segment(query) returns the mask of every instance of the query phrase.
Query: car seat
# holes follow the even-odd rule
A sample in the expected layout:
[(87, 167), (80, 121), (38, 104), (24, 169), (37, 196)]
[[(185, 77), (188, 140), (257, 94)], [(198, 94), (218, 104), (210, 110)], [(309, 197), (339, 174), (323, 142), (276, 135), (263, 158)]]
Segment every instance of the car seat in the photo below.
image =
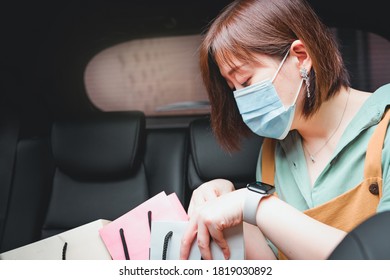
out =
[(55, 170), (52, 187), (52, 191), (46, 218), (43, 226), (42, 237), (47, 237), (98, 219), (104, 219), (113, 220), (130, 210), (147, 199), (149, 192), (142, 157), (144, 153), (145, 123), (145, 115), (141, 112), (105, 112), (90, 115), (86, 117), (58, 120), (54, 122), (51, 134), (52, 149), (55, 165)]
[(188, 205), (192, 192), (203, 183), (210, 180), (218, 178), (223, 178), (232, 181), (236, 188), (244, 187), (248, 183), (255, 181), (256, 167), (258, 157), (262, 142), (262, 138), (252, 133), (250, 137), (242, 139), (240, 151), (228, 153), (218, 143), (211, 129), (209, 116), (195, 120), (190, 123), (190, 154), (188, 168), (188, 190), (186, 196), (186, 204)]
[(390, 242), (388, 241), (390, 234), (390, 211), (381, 212), (373, 216), (362, 223), (346, 235), (346, 236), (330, 255), (329, 260), (390, 260)]

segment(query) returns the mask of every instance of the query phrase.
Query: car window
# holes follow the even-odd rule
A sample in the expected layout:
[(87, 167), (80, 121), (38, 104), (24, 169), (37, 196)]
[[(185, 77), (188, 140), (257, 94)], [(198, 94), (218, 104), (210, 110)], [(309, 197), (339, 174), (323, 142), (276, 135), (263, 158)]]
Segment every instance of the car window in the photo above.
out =
[(376, 34), (358, 30), (346, 29), (333, 29), (335, 35), (338, 40), (343, 57), (350, 74), (352, 87), (363, 90), (372, 92), (385, 83), (389, 83), (390, 71), (390, 66), (388, 62), (390, 59), (390, 42), (384, 38)]
[(88, 64), (85, 71), (85, 83), (88, 96), (97, 107), (105, 111), (126, 110), (142, 110), (149, 116), (177, 114), (203, 114), (209, 111), (209, 106), (206, 92), (201, 79), (198, 62), (198, 49), (201, 39), (200, 35), (140, 39), (134, 40), (111, 47), (97, 54)]
[[(208, 113), (210, 109), (206, 92), (201, 79), (198, 62), (198, 50), (201, 40), (201, 35), (194, 35), (148, 38), (137, 39), (115, 45), (96, 54), (88, 64), (86, 68), (84, 77), (87, 94), (93, 104), (103, 111), (140, 110), (149, 116), (193, 115)], [(390, 61), (390, 42), (377, 35), (361, 31), (333, 28), (332, 30), (339, 42), (346, 65), (351, 74), (352, 86), (358, 89), (369, 91), (373, 91), (381, 85), (389, 82), (390, 64), (385, 62)]]

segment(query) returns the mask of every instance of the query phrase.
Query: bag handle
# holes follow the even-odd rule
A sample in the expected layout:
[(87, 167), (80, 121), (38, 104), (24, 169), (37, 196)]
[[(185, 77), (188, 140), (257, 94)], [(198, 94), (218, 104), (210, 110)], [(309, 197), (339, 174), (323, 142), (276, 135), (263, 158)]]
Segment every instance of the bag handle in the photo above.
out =
[(120, 228), (119, 231), (122, 244), (123, 250), (124, 250), (125, 258), (126, 260), (130, 260), (129, 252), (128, 251), (127, 243), (124, 235), (124, 231), (123, 228)]
[(164, 241), (162, 253), (162, 260), (166, 260), (167, 251), (168, 249), (168, 245), (169, 241), (173, 235), (173, 231), (170, 231), (165, 235), (164, 240)]
[(65, 242), (62, 249), (62, 260), (66, 260), (66, 255), (68, 243), (66, 242)]
[[(125, 257), (126, 260), (130, 260), (130, 258), (127, 243), (125, 237), (123, 228), (120, 228), (119, 231), (122, 244), (122, 246), (124, 251)], [(152, 215), (152, 211), (149, 210), (147, 213), (148, 221), (148, 223), (150, 231), (151, 233)], [(149, 257), (150, 255), (150, 247), (149, 249)]]

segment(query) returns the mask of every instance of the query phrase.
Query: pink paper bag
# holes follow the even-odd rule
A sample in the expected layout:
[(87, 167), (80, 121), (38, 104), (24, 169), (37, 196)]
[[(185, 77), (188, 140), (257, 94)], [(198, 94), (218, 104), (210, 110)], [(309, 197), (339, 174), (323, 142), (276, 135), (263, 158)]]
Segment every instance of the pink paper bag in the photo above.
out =
[(149, 260), (149, 253), (151, 230), (151, 221), (164, 220), (168, 220), (187, 221), (188, 217), (175, 192), (167, 196), (165, 192), (161, 192), (115, 220), (100, 229), (99, 233), (113, 260)]

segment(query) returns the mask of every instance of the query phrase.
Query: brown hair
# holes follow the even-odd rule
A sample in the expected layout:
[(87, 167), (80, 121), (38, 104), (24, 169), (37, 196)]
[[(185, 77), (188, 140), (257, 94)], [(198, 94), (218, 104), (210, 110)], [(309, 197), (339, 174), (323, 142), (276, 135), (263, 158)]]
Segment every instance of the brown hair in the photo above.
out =
[(232, 65), (232, 59), (236, 58), (242, 61), (250, 61), (256, 53), (264, 54), (282, 58), (295, 40), (299, 39), (304, 43), (312, 61), (312, 67), (310, 73), (310, 98), (306, 97), (302, 112), (305, 117), (309, 117), (317, 111), (323, 102), (335, 95), (341, 87), (349, 85), (349, 78), (336, 42), (331, 32), (320, 20), (305, 0), (236, 0), (227, 6), (211, 24), (204, 38), (200, 48), (200, 67), (211, 105), (211, 119), (213, 130), (217, 139), (224, 149), (231, 151), (239, 149), (241, 137), (249, 136), (249, 129), (243, 122), (230, 89), (220, 72), (217, 62)]

